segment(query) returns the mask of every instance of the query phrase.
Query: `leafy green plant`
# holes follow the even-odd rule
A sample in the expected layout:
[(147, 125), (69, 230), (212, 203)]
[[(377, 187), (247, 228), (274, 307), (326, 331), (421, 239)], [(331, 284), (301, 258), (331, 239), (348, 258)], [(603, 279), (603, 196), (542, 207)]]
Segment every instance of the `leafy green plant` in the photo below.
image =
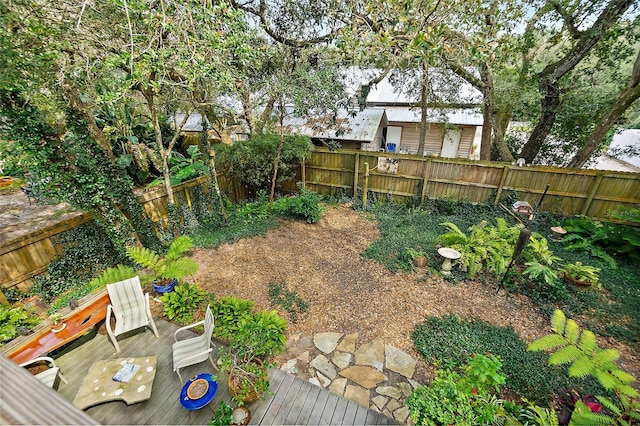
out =
[[(196, 145), (190, 145), (186, 151), (186, 156), (176, 151), (171, 151), (171, 154), (168, 159), (170, 170), (170, 179), (171, 185), (176, 185), (187, 180), (197, 177), (208, 171), (208, 170), (203, 160), (203, 155)], [(156, 186), (164, 183), (163, 177), (161, 177), (151, 182), (148, 186)]]
[(541, 278), (547, 285), (552, 285), (557, 278), (557, 274), (547, 265), (539, 262), (533, 261), (535, 262), (527, 262), (524, 264), (528, 267), (523, 271), (523, 275), (527, 275), (530, 279), (535, 280)]
[(272, 303), (280, 306), (287, 311), (292, 322), (295, 323), (298, 321), (300, 315), (308, 312), (308, 304), (305, 300), (298, 296), (296, 292), (288, 289), (286, 282), (281, 283), (269, 283), (268, 289), (268, 293)]
[(623, 370), (616, 363), (620, 355), (616, 349), (603, 349), (597, 343), (595, 334), (588, 330), (581, 330), (575, 321), (567, 318), (561, 310), (556, 310), (551, 319), (551, 325), (552, 333), (536, 340), (527, 346), (529, 351), (554, 351), (549, 359), (549, 365), (562, 365), (569, 364), (568, 374), (572, 377), (594, 376), (605, 389), (613, 391), (617, 399), (616, 403), (605, 396), (596, 396), (597, 400), (605, 407), (611, 411), (612, 415), (608, 416), (602, 413), (594, 413), (583, 404), (576, 403), (576, 410), (572, 416), (572, 424), (600, 423), (609, 424), (629, 424), (635, 421), (640, 421), (640, 405), (637, 400), (640, 393), (630, 385), (636, 380), (634, 376)]
[(218, 299), (210, 306), (215, 319), (215, 325), (213, 335), (228, 342), (238, 330), (238, 323), (241, 318), (251, 315), (255, 305), (253, 301), (239, 298), (235, 296), (226, 296)]
[(596, 286), (598, 284), (600, 269), (592, 266), (587, 265), (583, 265), (579, 260), (574, 263), (568, 263), (560, 270), (575, 280), (586, 283), (591, 283), (592, 286)]
[(11, 340), (18, 336), (20, 327), (30, 328), (36, 325), (40, 322), (40, 319), (22, 307), (11, 307), (0, 304), (0, 344)]
[(232, 424), (233, 418), (233, 410), (231, 406), (224, 401), (220, 401), (220, 404), (218, 408), (214, 413), (212, 418), (209, 423), (209, 426), (228, 426)]
[(145, 283), (156, 280), (176, 278), (179, 280), (186, 276), (194, 273), (198, 270), (198, 265), (193, 259), (182, 256), (192, 248), (192, 242), (189, 236), (184, 235), (177, 238), (172, 242), (164, 256), (161, 256), (149, 249), (144, 247), (131, 247), (127, 249), (127, 255), (136, 263), (146, 268), (140, 275), (141, 283)]
[(280, 198), (273, 203), (273, 209), (275, 213), (281, 216), (306, 220), (309, 223), (316, 223), (321, 219), (323, 209), (320, 203), (323, 197), (315, 192), (304, 189), (299, 183), (299, 194), (290, 197)]
[(495, 389), (499, 390), (499, 384), (504, 383), (504, 377), (501, 373), (499, 359), (488, 356), (478, 355), (464, 368), (462, 375), (449, 369), (438, 370), (430, 387), (424, 386), (417, 388), (407, 400), (412, 422), (417, 425), (447, 425), (451, 424), (462, 425), (493, 424), (497, 419), (498, 414), (505, 416), (501, 401), (490, 392)]
[(163, 304), (163, 310), (165, 315), (170, 319), (184, 324), (193, 322), (193, 315), (196, 311), (207, 299), (207, 293), (197, 284), (191, 284), (185, 283), (174, 288), (174, 291), (163, 294), (160, 298)]

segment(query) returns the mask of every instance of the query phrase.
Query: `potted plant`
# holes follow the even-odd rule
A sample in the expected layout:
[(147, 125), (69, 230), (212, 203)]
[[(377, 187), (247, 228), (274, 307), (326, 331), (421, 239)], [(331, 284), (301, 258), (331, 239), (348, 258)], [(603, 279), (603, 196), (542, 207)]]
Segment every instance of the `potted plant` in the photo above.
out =
[(163, 294), (172, 291), (180, 279), (197, 271), (198, 265), (193, 259), (182, 256), (192, 248), (192, 241), (188, 236), (184, 235), (174, 240), (164, 256), (159, 255), (153, 251), (144, 247), (132, 247), (127, 249), (127, 254), (132, 260), (146, 269), (145, 273), (140, 274), (140, 280), (143, 285), (149, 282), (153, 282), (154, 290), (158, 293)]
[(55, 333), (62, 331), (66, 326), (63, 317), (60, 313), (56, 312), (50, 316), (51, 326), (51, 330), (54, 334)]
[(221, 349), (220, 359), (222, 370), (229, 374), (228, 383), (231, 395), (238, 405), (244, 405), (255, 401), (268, 391), (269, 387), (268, 375), (269, 359), (283, 351), (286, 345), (286, 322), (276, 310), (254, 313), (244, 313), (238, 320), (236, 328), (227, 345)]
[(598, 283), (600, 269), (592, 266), (582, 264), (582, 263), (578, 261), (572, 264), (570, 263), (560, 270), (564, 273), (565, 279), (574, 284), (579, 286), (588, 287), (597, 285)]
[(412, 248), (405, 248), (405, 255), (412, 263), (416, 267), (425, 267), (428, 263), (426, 255), (422, 250), (416, 250)]

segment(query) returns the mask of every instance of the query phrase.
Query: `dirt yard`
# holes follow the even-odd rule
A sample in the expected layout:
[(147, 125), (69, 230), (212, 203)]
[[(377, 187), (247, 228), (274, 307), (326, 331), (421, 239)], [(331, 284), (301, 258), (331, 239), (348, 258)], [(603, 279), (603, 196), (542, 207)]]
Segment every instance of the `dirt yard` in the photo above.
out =
[[(289, 221), (265, 235), (222, 246), (216, 250), (200, 249), (194, 251), (194, 258), (201, 266), (199, 272), (189, 279), (218, 296), (234, 295), (254, 300), (258, 309), (271, 309), (267, 286), (273, 282), (285, 283), (309, 304), (309, 313), (296, 324), (290, 323), (288, 331), (289, 336), (299, 333), (310, 337), (319, 332), (359, 333), (361, 343), (377, 338), (406, 351), (419, 358), (413, 349), (410, 334), (415, 326), (429, 316), (441, 316), (451, 312), (464, 319), (478, 318), (499, 326), (512, 326), (524, 340), (530, 341), (549, 332), (549, 319), (543, 316), (523, 295), (495, 295), (495, 287), (477, 282), (467, 282), (455, 285), (435, 276), (425, 279), (425, 271), (406, 274), (401, 272), (393, 273), (377, 262), (362, 258), (360, 254), (379, 234), (374, 221), (346, 206), (327, 208), (320, 223), (310, 224), (299, 221)], [(637, 370), (638, 358), (628, 347), (616, 344), (625, 356), (626, 369)]]

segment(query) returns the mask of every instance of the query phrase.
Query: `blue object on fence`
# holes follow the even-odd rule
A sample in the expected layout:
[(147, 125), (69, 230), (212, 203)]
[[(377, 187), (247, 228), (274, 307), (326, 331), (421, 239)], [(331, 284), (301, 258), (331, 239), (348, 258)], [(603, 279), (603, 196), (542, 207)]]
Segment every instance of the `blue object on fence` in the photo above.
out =
[(387, 146), (387, 152), (395, 152), (396, 150), (396, 144), (394, 143), (388, 143)]

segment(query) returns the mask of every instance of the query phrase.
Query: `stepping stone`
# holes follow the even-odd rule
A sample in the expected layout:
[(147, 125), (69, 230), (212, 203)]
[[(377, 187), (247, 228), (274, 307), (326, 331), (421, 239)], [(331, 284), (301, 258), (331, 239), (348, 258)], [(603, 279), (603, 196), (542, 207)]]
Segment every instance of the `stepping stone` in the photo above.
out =
[(405, 352), (395, 347), (388, 345), (384, 345), (385, 357), (385, 367), (402, 375), (407, 378), (411, 378), (415, 372), (416, 360), (411, 356)]
[(410, 384), (413, 388), (414, 390), (422, 386), (421, 384), (414, 380), (410, 379), (408, 380)]
[(398, 399), (402, 397), (402, 393), (398, 388), (391, 386), (381, 386), (376, 388), (376, 392), (381, 395), (387, 396), (396, 399)]
[(336, 349), (343, 352), (347, 352), (353, 354), (356, 348), (356, 343), (359, 337), (359, 333), (353, 333), (345, 336)]
[(308, 380), (310, 383), (319, 387), (322, 387), (319, 381), (316, 377), (313, 377)]
[(339, 377), (341, 378), (337, 378), (328, 386), (328, 390), (334, 393), (339, 395), (343, 395), (345, 388), (347, 384), (347, 379), (345, 378)]
[(341, 333), (331, 332), (327, 332), (325, 333), (319, 333), (313, 336), (313, 341), (316, 347), (323, 352), (327, 354), (333, 351), (337, 346), (340, 339), (345, 334)]
[(349, 365), (352, 357), (352, 353), (342, 352), (336, 351), (332, 357), (332, 361), (338, 368), (343, 369), (347, 368)]
[(291, 359), (286, 362), (280, 367), (280, 370), (288, 372), (292, 371), (290, 370), (295, 367), (297, 363), (297, 359)]
[(397, 400), (393, 399), (387, 404), (386, 408), (390, 411), (393, 412), (401, 406), (401, 405)]
[(395, 419), (399, 421), (401, 423), (406, 423), (408, 416), (409, 418), (410, 411), (408, 407), (404, 406), (396, 410), (395, 410), (393, 414)]
[(375, 404), (377, 408), (382, 409), (387, 402), (388, 400), (389, 399), (383, 396), (379, 395), (375, 397), (370, 400)]
[(331, 384), (331, 379), (328, 378), (319, 372), (316, 373), (316, 374), (323, 388), (324, 386), (325, 388)]
[(331, 362), (323, 355), (319, 353), (310, 363), (310, 365), (323, 374), (332, 380), (336, 378), (337, 372), (335, 368)]
[(367, 365), (372, 366), (381, 372), (384, 366), (384, 342), (380, 339), (376, 339), (371, 342), (361, 345), (355, 352), (355, 365)]
[(368, 408), (369, 404), (369, 390), (361, 387), (360, 386), (348, 385), (344, 393), (344, 397)]
[(413, 390), (412, 386), (408, 383), (404, 382), (397, 383), (397, 387), (402, 393), (405, 397), (409, 397), (412, 394)]
[(300, 360), (302, 363), (307, 364), (309, 363), (309, 359), (310, 355), (309, 351), (305, 351), (303, 352), (297, 356), (297, 360)]
[(368, 389), (372, 388), (377, 385), (377, 384), (388, 380), (388, 377), (373, 368), (366, 366), (353, 366), (339, 372), (340, 375)]

